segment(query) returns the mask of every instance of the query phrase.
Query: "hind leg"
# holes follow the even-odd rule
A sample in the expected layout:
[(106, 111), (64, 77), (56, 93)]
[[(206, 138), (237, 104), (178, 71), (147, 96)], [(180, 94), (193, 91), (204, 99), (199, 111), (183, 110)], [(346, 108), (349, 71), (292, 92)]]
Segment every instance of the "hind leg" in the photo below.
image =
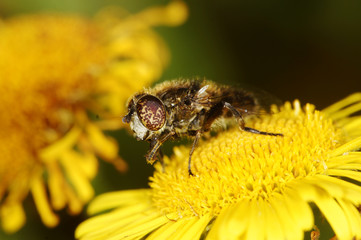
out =
[(245, 123), (241, 113), (229, 103), (228, 102), (224, 102), (224, 107), (225, 107), (230, 110), (233, 115), (236, 119), (240, 128), (244, 131), (245, 131), (257, 134), (275, 136), (283, 136), (283, 134), (281, 133), (272, 133), (268, 132), (260, 131), (256, 129), (250, 128), (245, 126)]

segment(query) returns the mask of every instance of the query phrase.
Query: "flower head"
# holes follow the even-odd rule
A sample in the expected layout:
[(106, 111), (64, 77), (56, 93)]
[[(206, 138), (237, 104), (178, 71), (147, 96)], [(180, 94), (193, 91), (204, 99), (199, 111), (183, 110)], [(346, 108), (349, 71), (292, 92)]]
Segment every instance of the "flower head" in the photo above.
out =
[(68, 207), (70, 213), (79, 213), (83, 206), (93, 197), (93, 191), (90, 181), (97, 173), (97, 155), (113, 163), (120, 170), (125, 170), (126, 164), (117, 156), (118, 150), (115, 141), (102, 133), (102, 129), (119, 127), (120, 118), (112, 122), (93, 121), (89, 114), (119, 116), (124, 113), (125, 103), (128, 97), (159, 77), (168, 59), (168, 53), (163, 41), (149, 28), (155, 24), (176, 25), (184, 21), (186, 14), (185, 6), (180, 2), (174, 2), (165, 7), (151, 8), (137, 14), (119, 16), (109, 11), (101, 12), (97, 18), (89, 19), (78, 16), (67, 16), (58, 14), (26, 15), (3, 20), (0, 25), (0, 111), (3, 115), (0, 119), (0, 150), (1, 154), (0, 165), (0, 220), (5, 231), (14, 232), (24, 224), (25, 218), (22, 202), (30, 192), (33, 198), (44, 225), (55, 226), (58, 222), (58, 218), (53, 211)]
[(216, 136), (200, 143), (192, 157), (192, 169), (196, 176), (189, 176), (187, 169), (188, 147), (178, 147), (174, 149), (174, 155), (170, 158), (165, 158), (166, 163), (165, 172), (158, 163), (155, 172), (150, 182), (151, 189), (131, 190), (104, 194), (95, 199), (90, 205), (88, 211), (92, 214), (113, 208), (117, 209), (92, 218), (81, 224), (76, 231), (76, 237), (83, 239), (139, 239), (145, 236), (149, 239), (242, 239), (303, 239), (305, 231), (311, 230), (314, 225), (314, 216), (310, 203), (314, 203), (321, 211), (339, 239), (361, 238), (361, 217), (356, 207), (361, 203), (361, 187), (354, 183), (361, 181), (361, 154), (357, 151), (361, 146), (361, 116), (349, 116), (361, 110), (361, 94), (355, 94), (322, 111), (317, 111), (313, 105), (307, 103), (303, 108), (298, 100), (292, 104), (288, 102), (279, 108), (273, 107), (274, 115), (267, 115), (247, 121), (248, 126), (264, 131), (284, 133), (284, 137), (259, 135), (247, 132), (234, 128), (220, 133)]

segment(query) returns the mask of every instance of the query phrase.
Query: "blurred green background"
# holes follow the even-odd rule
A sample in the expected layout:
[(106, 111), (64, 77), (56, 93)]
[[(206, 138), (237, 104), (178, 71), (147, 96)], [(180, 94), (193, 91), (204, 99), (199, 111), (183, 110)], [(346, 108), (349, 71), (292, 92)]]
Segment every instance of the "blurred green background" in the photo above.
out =
[[(361, 1), (356, 0), (344, 1), (335, 0), (305, 1), (268, 1), (264, 0), (242, 1), (213, 1), (200, 0), (196, 1), (187, 1), (190, 13), (189, 19), (184, 25), (175, 28), (161, 27), (155, 28), (170, 48), (172, 59), (161, 80), (183, 77), (206, 77), (218, 82), (248, 85), (267, 91), (281, 100), (300, 99), (302, 103), (311, 102), (321, 109), (353, 92), (361, 90)], [(145, 163), (144, 155), (148, 148), (148, 144), (136, 141), (123, 130), (115, 133), (110, 133), (120, 141), (120, 155), (129, 163), (130, 169), (126, 174), (119, 174), (111, 165), (101, 162), (100, 173), (94, 182), (96, 193), (124, 189), (147, 187), (148, 177), (152, 174), (153, 167)], [(136, 12), (149, 6), (166, 3), (169, 1), (156, 0), (0, 0), (0, 16), (4, 18), (19, 14), (43, 11), (52, 12), (56, 11), (78, 13), (91, 16), (104, 6), (111, 5), (119, 5), (132, 12)], [(25, 203), (28, 221), (25, 227), (17, 233), (9, 236), (0, 231), (0, 239), (73, 239), (73, 232), (78, 223), (84, 219), (85, 215), (70, 217), (64, 212), (60, 213), (62, 220), (60, 225), (53, 229), (47, 229), (41, 223), (30, 196)], [(171, 153), (172, 143), (166, 143), (166, 155)]]

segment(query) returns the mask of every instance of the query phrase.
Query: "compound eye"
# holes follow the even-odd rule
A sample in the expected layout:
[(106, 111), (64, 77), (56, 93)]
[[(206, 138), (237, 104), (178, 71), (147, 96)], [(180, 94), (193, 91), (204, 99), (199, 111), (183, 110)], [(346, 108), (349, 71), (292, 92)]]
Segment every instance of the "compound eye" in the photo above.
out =
[(165, 123), (166, 117), (165, 107), (164, 106), (161, 100), (154, 96), (150, 95), (146, 95), (142, 97), (137, 101), (137, 103), (136, 108), (138, 117), (144, 126), (148, 129), (152, 131), (156, 131), (162, 128)]

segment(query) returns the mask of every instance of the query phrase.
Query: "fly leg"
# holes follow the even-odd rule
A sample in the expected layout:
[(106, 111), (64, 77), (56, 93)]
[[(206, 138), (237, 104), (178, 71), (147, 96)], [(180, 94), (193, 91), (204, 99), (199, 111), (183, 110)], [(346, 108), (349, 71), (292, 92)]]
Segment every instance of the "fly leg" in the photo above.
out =
[(238, 123), (240, 128), (245, 131), (257, 134), (275, 136), (283, 136), (283, 134), (281, 133), (272, 133), (268, 132), (260, 131), (256, 129), (250, 128), (245, 126), (245, 123), (243, 118), (240, 112), (228, 102), (224, 102), (224, 107), (225, 107), (230, 110), (233, 115), (236, 119)]
[(191, 165), (191, 158), (194, 151), (198, 143), (201, 136), (201, 131), (197, 131), (196, 136), (195, 134), (195, 139), (194, 139), (192, 147), (189, 154), (188, 167), (188, 172), (190, 176), (194, 176), (193, 172), (192, 174)]
[(206, 132), (210, 131), (211, 126), (215, 119), (222, 114), (223, 105), (222, 104), (218, 104), (218, 105), (213, 106), (213, 108), (207, 112), (203, 109), (199, 113), (195, 119), (193, 120), (189, 126), (188, 131), (189, 135), (195, 136), (192, 147), (189, 154), (188, 167), (188, 172), (190, 176), (194, 176), (194, 175), (191, 169), (191, 161), (192, 155), (203, 133)]
[(150, 145), (150, 150), (146, 156), (147, 162), (151, 164), (152, 164), (157, 160), (159, 160), (162, 166), (162, 171), (165, 172), (165, 165), (163, 159), (163, 153), (160, 145), (158, 146), (159, 141), (155, 140), (151, 140)]
[(170, 137), (175, 134), (172, 132), (170, 132), (158, 139), (151, 139), (150, 144), (150, 149), (147, 154), (146, 157), (147, 162), (151, 164), (152, 164), (157, 160), (155, 156), (159, 157), (159, 161), (160, 161), (164, 169), (163, 155), (160, 148), (163, 143), (170, 138)]
[[(156, 157), (157, 156), (159, 155), (159, 151), (162, 144), (159, 140), (155, 139), (156, 140), (152, 139), (150, 143), (150, 148), (147, 154), (146, 155), (146, 159), (149, 164), (152, 164), (157, 160)], [(161, 161), (163, 161), (162, 159)]]

